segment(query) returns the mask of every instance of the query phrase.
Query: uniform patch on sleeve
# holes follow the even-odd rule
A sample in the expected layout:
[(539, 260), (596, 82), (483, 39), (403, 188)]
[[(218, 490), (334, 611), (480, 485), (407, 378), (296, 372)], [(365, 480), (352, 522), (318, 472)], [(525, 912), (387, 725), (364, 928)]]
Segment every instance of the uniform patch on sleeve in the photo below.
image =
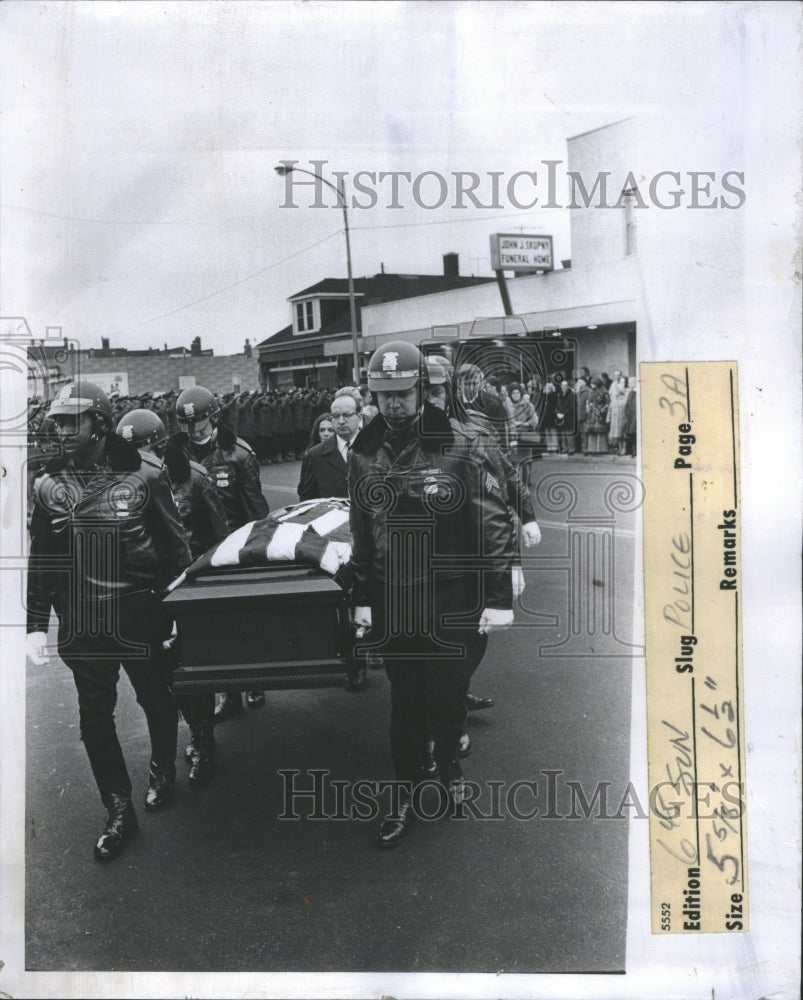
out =
[(486, 471), (485, 485), (486, 490), (500, 492), (501, 490), (500, 483), (491, 473)]

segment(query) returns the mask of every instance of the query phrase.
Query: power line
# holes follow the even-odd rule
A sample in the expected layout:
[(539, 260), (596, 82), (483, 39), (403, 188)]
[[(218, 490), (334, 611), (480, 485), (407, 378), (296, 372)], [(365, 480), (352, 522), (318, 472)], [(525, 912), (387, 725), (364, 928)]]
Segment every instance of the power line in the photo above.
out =
[(466, 218), (428, 221), (370, 226), (351, 226), (352, 231), (359, 231), (426, 226), (439, 225), (455, 225), (459, 224), (485, 222), (499, 219), (514, 218), (519, 219), (542, 214), (549, 212), (566, 211), (562, 207), (552, 209), (539, 209), (534, 212), (498, 215), (494, 216), (479, 216), (472, 218)]
[(5, 210), (14, 210), (47, 218), (76, 223), (91, 224), (137, 226), (177, 226), (181, 225), (198, 226), (210, 226), (208, 222), (186, 222), (182, 220), (171, 221), (167, 220), (137, 220), (115, 219), (103, 219), (79, 217), (49, 212), (12, 204), (3, 203), (1, 207)]
[(260, 269), (224, 287), (212, 292), (193, 301), (134, 325), (114, 331), (108, 336), (118, 336), (138, 329), (153, 322), (168, 318), (217, 296), (269, 271), (274, 268), (320, 245), (335, 236), (341, 234), (342, 230), (338, 229), (320, 240), (291, 254), (284, 258)]

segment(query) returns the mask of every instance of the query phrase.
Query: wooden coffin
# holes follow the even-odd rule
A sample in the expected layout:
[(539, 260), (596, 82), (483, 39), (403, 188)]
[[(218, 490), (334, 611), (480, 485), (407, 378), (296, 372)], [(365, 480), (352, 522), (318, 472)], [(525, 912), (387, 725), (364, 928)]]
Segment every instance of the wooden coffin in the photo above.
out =
[(347, 663), (351, 645), (347, 596), (333, 578), (313, 567), (290, 563), (278, 563), (262, 568), (230, 568), (217, 570), (186, 581), (163, 600), (177, 624), (179, 665), (174, 674), (174, 691), (273, 690), (342, 686), (347, 679)]

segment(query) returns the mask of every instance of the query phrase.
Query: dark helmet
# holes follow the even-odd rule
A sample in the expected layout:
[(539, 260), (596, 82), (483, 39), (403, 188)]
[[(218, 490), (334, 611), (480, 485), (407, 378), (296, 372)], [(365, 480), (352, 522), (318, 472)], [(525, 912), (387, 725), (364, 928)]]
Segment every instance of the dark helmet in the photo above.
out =
[(428, 378), (430, 385), (443, 385), (451, 382), (453, 373), (453, 368), (451, 364), (445, 357), (438, 355), (431, 355), (426, 357), (426, 365), (428, 374)]
[(116, 433), (125, 440), (130, 442), (138, 448), (149, 445), (156, 446), (165, 441), (167, 437), (167, 431), (162, 421), (154, 411), (146, 409), (136, 409), (130, 411), (122, 417), (117, 426)]
[(383, 391), (404, 391), (413, 387), (419, 383), (428, 381), (427, 371), (422, 354), (414, 344), (401, 341), (391, 341), (376, 349), (369, 362), (367, 376), (367, 385), (372, 392)]
[(176, 401), (176, 417), (180, 423), (193, 424), (214, 416), (219, 412), (219, 405), (213, 394), (203, 386), (195, 386), (183, 390)]
[(80, 380), (63, 387), (51, 403), (49, 415), (55, 418), (62, 416), (74, 416), (86, 413), (102, 418), (108, 429), (112, 426), (113, 421), (112, 406), (105, 392), (97, 384), (84, 380)]

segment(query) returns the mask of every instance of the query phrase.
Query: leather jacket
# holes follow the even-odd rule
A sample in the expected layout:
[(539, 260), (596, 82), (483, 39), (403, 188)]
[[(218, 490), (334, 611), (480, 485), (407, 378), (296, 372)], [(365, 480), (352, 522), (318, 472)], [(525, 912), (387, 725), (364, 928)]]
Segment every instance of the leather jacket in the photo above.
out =
[(186, 433), (179, 433), (170, 442), (183, 450), (188, 457), (202, 465), (208, 472), (216, 488), (225, 512), (230, 532), (247, 523), (267, 517), (270, 512), (268, 503), (262, 492), (258, 462), (251, 447), (241, 439), (224, 423), (220, 423), (211, 442), (200, 449), (192, 446)]
[[(423, 584), (436, 572), (440, 578), (458, 578), (469, 572), (482, 572), (486, 606), (501, 609), (512, 608), (511, 567), (513, 559), (512, 525), (503, 483), (457, 439), (446, 413), (426, 403), (410, 429), (393, 436), (380, 413), (356, 437), (349, 455), (350, 524), (352, 539), (353, 600), (356, 606), (369, 606), (377, 595), (377, 582), (395, 585)], [(405, 547), (405, 534), (416, 540)]]
[(177, 509), (187, 533), (193, 559), (197, 558), (228, 535), (230, 531), (223, 506), (211, 477), (204, 467), (191, 459), (175, 445), (169, 444), (165, 456), (165, 463), (170, 476), (171, 486)]
[(191, 560), (189, 544), (171, 493), (169, 478), (159, 459), (144, 454), (111, 432), (105, 438), (105, 449), (97, 463), (88, 469), (79, 469), (64, 455), (49, 461), (38, 488), (31, 524), (31, 539), (27, 589), (28, 631), (47, 631), (52, 606), (61, 621), (86, 618), (82, 610), (98, 602), (146, 590), (161, 591), (186, 568)]
[(517, 468), (500, 447), (492, 428), (484, 425), (483, 417), (477, 415), (472, 419), (458, 420), (452, 417), (451, 422), (457, 441), (463, 441), (477, 459), (488, 466), (493, 475), (505, 486), (505, 494), (508, 505), (522, 523), (535, 521), (536, 517), (528, 489), (522, 481)]

